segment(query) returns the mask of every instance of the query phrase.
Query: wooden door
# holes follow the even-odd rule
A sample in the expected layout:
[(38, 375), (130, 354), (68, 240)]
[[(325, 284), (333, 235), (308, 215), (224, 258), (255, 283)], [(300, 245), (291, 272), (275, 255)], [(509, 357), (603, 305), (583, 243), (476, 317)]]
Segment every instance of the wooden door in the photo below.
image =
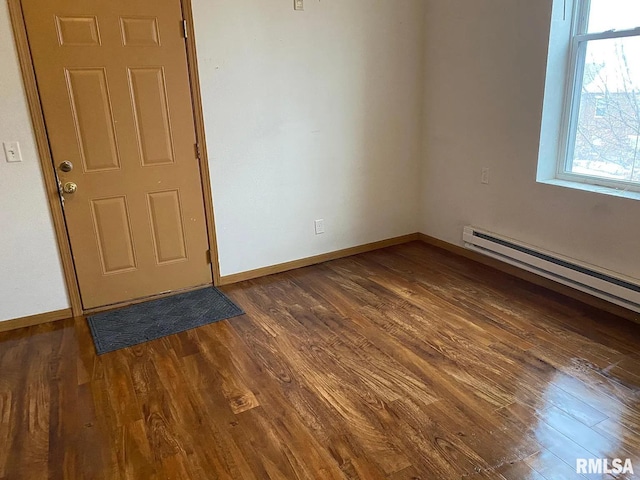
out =
[[(157, 294), (211, 283), (206, 224), (197, 149), (180, 0), (114, 0), (104, 1), (74, 0), (23, 0), (23, 11), (52, 154), (59, 181), (70, 191), (77, 185), (75, 193), (64, 193), (64, 213), (83, 305), (87, 309), (123, 302)], [(73, 164), (72, 171), (64, 171), (63, 161)]]

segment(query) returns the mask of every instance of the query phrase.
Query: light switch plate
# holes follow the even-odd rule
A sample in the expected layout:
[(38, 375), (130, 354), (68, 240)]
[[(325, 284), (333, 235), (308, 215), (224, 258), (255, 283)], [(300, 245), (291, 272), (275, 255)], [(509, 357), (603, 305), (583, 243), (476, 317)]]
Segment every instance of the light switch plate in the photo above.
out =
[(3, 142), (6, 161), (11, 163), (16, 162), (21, 162), (22, 160), (19, 144), (18, 142)]
[(303, 1), (305, 0), (294, 0), (294, 10), (298, 11), (302, 11), (304, 10), (304, 6)]

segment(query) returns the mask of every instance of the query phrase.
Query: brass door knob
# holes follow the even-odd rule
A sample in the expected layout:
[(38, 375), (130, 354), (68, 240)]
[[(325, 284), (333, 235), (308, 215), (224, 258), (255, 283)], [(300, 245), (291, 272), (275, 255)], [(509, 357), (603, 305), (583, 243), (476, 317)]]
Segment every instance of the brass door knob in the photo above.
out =
[(68, 194), (72, 194), (76, 192), (77, 188), (77, 184), (73, 182), (66, 182), (63, 187), (63, 192)]

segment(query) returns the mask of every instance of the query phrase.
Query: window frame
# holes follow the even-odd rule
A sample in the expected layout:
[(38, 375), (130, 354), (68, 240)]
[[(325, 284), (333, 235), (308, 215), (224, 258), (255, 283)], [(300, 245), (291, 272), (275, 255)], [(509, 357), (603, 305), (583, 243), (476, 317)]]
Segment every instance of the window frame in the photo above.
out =
[(602, 32), (588, 33), (588, 28), (591, 0), (574, 0), (572, 22), (570, 30), (569, 57), (569, 65), (567, 71), (567, 83), (562, 116), (559, 155), (556, 171), (556, 178), (562, 180), (612, 188), (640, 192), (640, 182), (612, 179), (569, 171), (575, 149), (578, 122), (583, 84), (587, 47), (590, 41), (608, 39), (632, 37), (640, 37), (640, 26), (632, 29), (618, 30), (610, 30)]

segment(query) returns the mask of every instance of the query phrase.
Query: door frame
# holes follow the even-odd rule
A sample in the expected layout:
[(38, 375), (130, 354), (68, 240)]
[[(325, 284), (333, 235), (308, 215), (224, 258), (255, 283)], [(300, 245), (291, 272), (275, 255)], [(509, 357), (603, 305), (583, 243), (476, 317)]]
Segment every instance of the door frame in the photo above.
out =
[[(7, 0), (11, 25), (13, 32), (35, 139), (49, 205), (69, 299), (73, 315), (80, 316), (84, 314), (80, 294), (80, 290), (71, 249), (64, 213), (59, 194), (54, 162), (51, 151), (33, 64), (22, 7), (22, 0)], [(213, 200), (210, 177), (199, 77), (191, 0), (178, 0), (181, 4), (181, 10), (188, 32), (185, 41), (196, 140), (199, 146), (199, 153), (198, 157), (209, 246), (211, 270), (214, 285), (220, 285), (220, 273), (215, 226)]]

